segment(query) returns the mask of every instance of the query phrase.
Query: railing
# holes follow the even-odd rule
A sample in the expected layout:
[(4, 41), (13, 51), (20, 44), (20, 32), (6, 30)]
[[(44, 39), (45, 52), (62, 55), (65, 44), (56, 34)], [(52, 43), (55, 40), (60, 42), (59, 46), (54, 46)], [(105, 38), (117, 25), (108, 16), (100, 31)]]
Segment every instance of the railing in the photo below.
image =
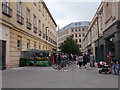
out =
[(28, 21), (30, 20), (27, 20), (26, 25), (29, 30), (31, 30), (32, 24)]
[(9, 17), (12, 17), (12, 10), (8, 5), (4, 4), (2, 4), (2, 13)]
[(23, 25), (24, 23), (24, 19), (20, 13), (18, 13), (17, 16), (17, 22)]
[(35, 25), (33, 28), (34, 33), (37, 33), (37, 27)]

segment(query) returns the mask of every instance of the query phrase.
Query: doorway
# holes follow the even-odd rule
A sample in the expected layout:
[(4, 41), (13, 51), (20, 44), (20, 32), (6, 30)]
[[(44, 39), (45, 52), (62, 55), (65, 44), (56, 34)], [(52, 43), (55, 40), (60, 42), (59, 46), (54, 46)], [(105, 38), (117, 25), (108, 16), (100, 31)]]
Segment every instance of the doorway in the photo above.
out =
[(0, 42), (1, 45), (0, 46), (2, 46), (1, 53), (2, 51), (2, 59), (1, 57), (2, 61), (1, 59), (2, 63), (1, 61), (2, 65), (2, 70), (6, 69), (6, 41), (0, 41), (1, 43)]

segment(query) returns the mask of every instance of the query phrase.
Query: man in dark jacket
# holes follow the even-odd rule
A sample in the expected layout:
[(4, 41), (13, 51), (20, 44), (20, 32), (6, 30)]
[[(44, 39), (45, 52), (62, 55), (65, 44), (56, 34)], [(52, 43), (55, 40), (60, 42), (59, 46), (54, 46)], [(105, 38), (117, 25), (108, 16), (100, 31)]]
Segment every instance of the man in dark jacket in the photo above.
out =
[(85, 54), (84, 53), (83, 60), (83, 64), (85, 67), (86, 69), (87, 67), (86, 66), (88, 61), (88, 56)]

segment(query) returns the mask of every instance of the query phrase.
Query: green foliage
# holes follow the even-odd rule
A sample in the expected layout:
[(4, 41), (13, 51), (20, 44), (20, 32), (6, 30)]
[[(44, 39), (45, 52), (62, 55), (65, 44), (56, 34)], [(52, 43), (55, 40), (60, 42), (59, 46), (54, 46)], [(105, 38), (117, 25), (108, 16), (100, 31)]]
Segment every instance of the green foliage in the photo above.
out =
[(79, 44), (78, 46), (77, 44), (74, 40), (72, 36), (68, 36), (70, 37), (67, 37), (65, 41), (62, 43), (61, 44), (59, 48), (61, 49), (61, 52), (69, 54), (80, 54)]

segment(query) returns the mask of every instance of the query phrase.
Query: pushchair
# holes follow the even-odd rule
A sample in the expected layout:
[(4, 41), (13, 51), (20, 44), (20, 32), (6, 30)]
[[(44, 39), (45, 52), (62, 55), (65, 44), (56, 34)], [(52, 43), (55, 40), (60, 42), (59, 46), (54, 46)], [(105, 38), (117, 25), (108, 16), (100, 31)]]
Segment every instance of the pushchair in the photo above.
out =
[(107, 73), (111, 74), (109, 65), (106, 64), (106, 62), (102, 61), (98, 63), (98, 68), (100, 68), (99, 71), (100, 75), (101, 74), (104, 72), (106, 75)]

